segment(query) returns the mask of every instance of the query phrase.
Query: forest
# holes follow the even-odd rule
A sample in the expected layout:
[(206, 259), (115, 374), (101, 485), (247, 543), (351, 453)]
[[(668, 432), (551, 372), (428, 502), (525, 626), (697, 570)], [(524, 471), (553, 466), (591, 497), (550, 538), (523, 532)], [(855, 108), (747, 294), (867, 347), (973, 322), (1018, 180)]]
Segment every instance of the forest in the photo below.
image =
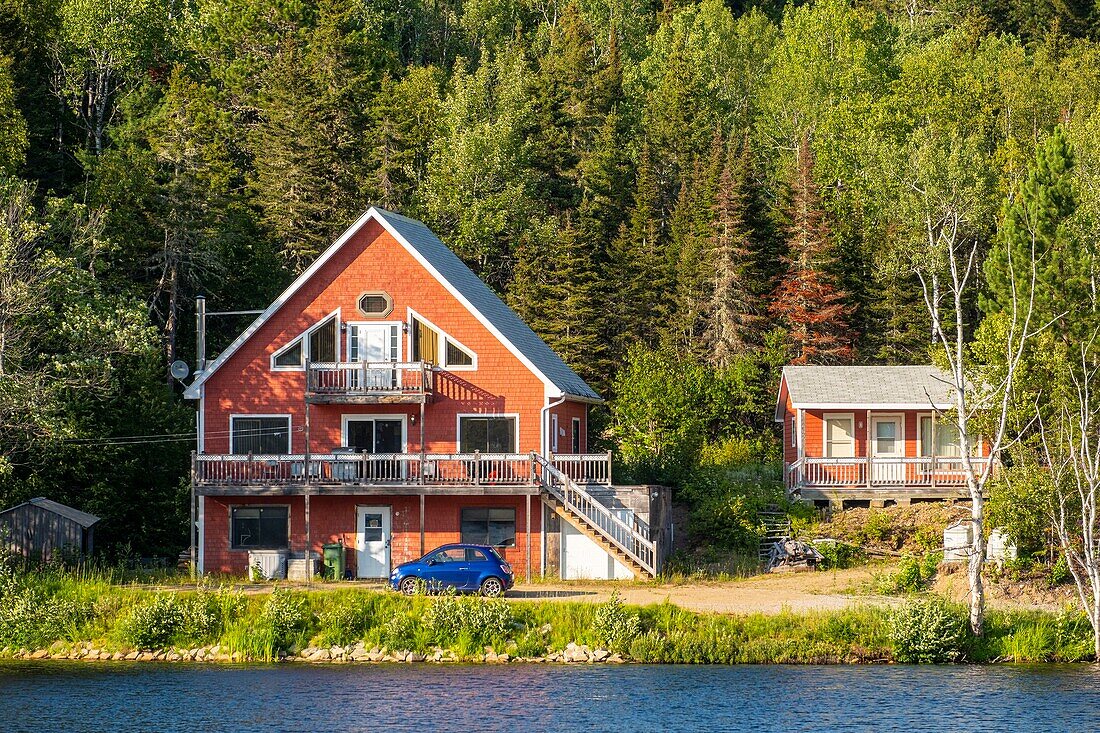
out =
[[(43, 494), (104, 517), (102, 541), (120, 555), (174, 555), (186, 546), (188, 456), (194, 445), (194, 413), (166, 368), (176, 358), (194, 363), (193, 298), (205, 294), (212, 310), (261, 309), (369, 205), (381, 206), (425, 221), (609, 402), (597, 411), (602, 440), (634, 480), (669, 482), (717, 523), (741, 521), (726, 488), (779, 455), (772, 415), (779, 367), (788, 363), (928, 363), (935, 351), (922, 275), (944, 267), (933, 246), (946, 240), (973, 248), (984, 281), (962, 301), (960, 316), (977, 358), (996, 361), (997, 337), (1017, 284), (1002, 266), (1013, 251), (1040, 262), (1038, 304), (1063, 324), (1040, 335), (1018, 382), (1022, 405), (1049, 386), (1095, 326), (1094, 248), (1100, 225), (1100, 12), (1089, 0), (819, 0), (810, 3), (656, 0), (0, 0), (0, 506)], [(1026, 416), (1017, 413), (1018, 465), (1039, 454)], [(212, 322), (211, 348), (223, 348), (248, 323), (228, 318)], [(1038, 237), (1020, 221), (1045, 221)]]

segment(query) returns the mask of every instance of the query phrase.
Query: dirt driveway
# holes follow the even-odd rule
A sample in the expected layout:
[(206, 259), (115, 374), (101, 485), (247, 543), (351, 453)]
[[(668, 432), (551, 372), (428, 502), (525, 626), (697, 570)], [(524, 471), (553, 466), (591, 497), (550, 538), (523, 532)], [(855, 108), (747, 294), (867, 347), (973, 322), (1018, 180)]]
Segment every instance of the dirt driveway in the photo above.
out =
[(796, 612), (841, 609), (849, 606), (873, 604), (886, 605), (897, 602), (893, 598), (859, 594), (860, 588), (867, 585), (881, 569), (857, 568), (851, 570), (764, 575), (734, 581), (652, 585), (639, 583), (579, 582), (520, 584), (507, 594), (509, 599), (524, 600), (554, 600), (597, 603), (606, 601), (614, 590), (618, 590), (624, 602), (635, 605), (649, 605), (667, 601), (689, 610), (732, 614)]

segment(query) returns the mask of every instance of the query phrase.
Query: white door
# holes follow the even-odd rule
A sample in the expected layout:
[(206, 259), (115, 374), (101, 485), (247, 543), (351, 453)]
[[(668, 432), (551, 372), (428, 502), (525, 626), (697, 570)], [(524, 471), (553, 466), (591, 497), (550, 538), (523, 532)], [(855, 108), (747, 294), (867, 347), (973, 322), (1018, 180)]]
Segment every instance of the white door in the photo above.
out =
[[(591, 539), (563, 519), (561, 523), (561, 573), (562, 579), (628, 580), (634, 577), (633, 572)], [(633, 512), (628, 509), (616, 509), (612, 512), (627, 524), (633, 523)]]
[(390, 507), (376, 506), (359, 506), (357, 510), (357, 529), (356, 540), (357, 562), (357, 578), (388, 578), (390, 571), (391, 517)]
[[(372, 363), (396, 361), (395, 327), (390, 324), (350, 324), (348, 331), (348, 346), (347, 351), (350, 361), (370, 362)], [(387, 388), (393, 386), (395, 375), (394, 370), (384, 369), (366, 370), (365, 375), (365, 388)]]
[(871, 417), (872, 482), (883, 484), (904, 484), (905, 468), (902, 459), (904, 455), (904, 443), (902, 418), (897, 416), (889, 417)]

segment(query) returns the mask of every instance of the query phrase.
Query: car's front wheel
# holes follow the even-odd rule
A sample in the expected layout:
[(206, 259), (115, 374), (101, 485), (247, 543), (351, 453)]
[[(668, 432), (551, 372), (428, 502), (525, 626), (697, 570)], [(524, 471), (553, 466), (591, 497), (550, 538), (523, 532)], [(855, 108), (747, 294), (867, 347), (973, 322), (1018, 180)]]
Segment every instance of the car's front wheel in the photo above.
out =
[(496, 597), (501, 596), (504, 592), (504, 587), (502, 582), (499, 578), (493, 577), (488, 577), (481, 583), (480, 590), (481, 595), (488, 597)]
[(401, 593), (409, 596), (417, 594), (419, 590), (419, 580), (415, 577), (409, 576), (402, 579), (399, 584), (398, 588)]

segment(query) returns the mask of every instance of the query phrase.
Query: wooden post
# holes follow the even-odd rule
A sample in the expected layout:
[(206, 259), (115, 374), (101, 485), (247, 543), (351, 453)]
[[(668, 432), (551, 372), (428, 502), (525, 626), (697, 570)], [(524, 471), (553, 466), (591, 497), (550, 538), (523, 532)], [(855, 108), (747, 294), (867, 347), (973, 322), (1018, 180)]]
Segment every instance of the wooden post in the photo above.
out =
[(531, 494), (525, 494), (525, 510), (526, 514), (525, 521), (526, 547), (526, 582), (531, 583), (531, 577), (532, 546), (531, 541)]
[(871, 411), (867, 408), (865, 420), (865, 446), (867, 470), (866, 483), (867, 488), (870, 489), (872, 484), (873, 467), (871, 425)]
[(480, 477), (481, 455), (479, 450), (475, 450), (474, 455), (474, 485), (480, 485), (481, 482)]
[(421, 492), (419, 499), (420, 540), (420, 554), (422, 558), (426, 551), (425, 538), (425, 504), (426, 502), (425, 495)]
[(426, 458), (425, 433), (425, 399), (427, 398), (422, 395), (420, 406), (419, 431), (419, 446), (420, 460), (419, 481), (420, 485), (424, 483), (424, 466)]
[(197, 512), (196, 499), (197, 457), (195, 450), (191, 453), (191, 477), (189, 537), (190, 541), (190, 576), (192, 580), (196, 580), (197, 576), (197, 543), (196, 539), (197, 531), (197, 526), (196, 516)]
[(311, 583), (312, 577), (311, 567), (312, 551), (310, 520), (310, 495), (309, 486), (307, 485), (305, 490), (304, 501), (304, 516), (305, 542), (305, 553), (306, 579), (307, 585)]
[(936, 487), (936, 415), (933, 410), (930, 420), (931, 425), (930, 432), (930, 464), (931, 486), (933, 492)]
[(607, 482), (608, 486), (613, 486), (612, 471), (612, 451), (608, 449), (607, 454)]

